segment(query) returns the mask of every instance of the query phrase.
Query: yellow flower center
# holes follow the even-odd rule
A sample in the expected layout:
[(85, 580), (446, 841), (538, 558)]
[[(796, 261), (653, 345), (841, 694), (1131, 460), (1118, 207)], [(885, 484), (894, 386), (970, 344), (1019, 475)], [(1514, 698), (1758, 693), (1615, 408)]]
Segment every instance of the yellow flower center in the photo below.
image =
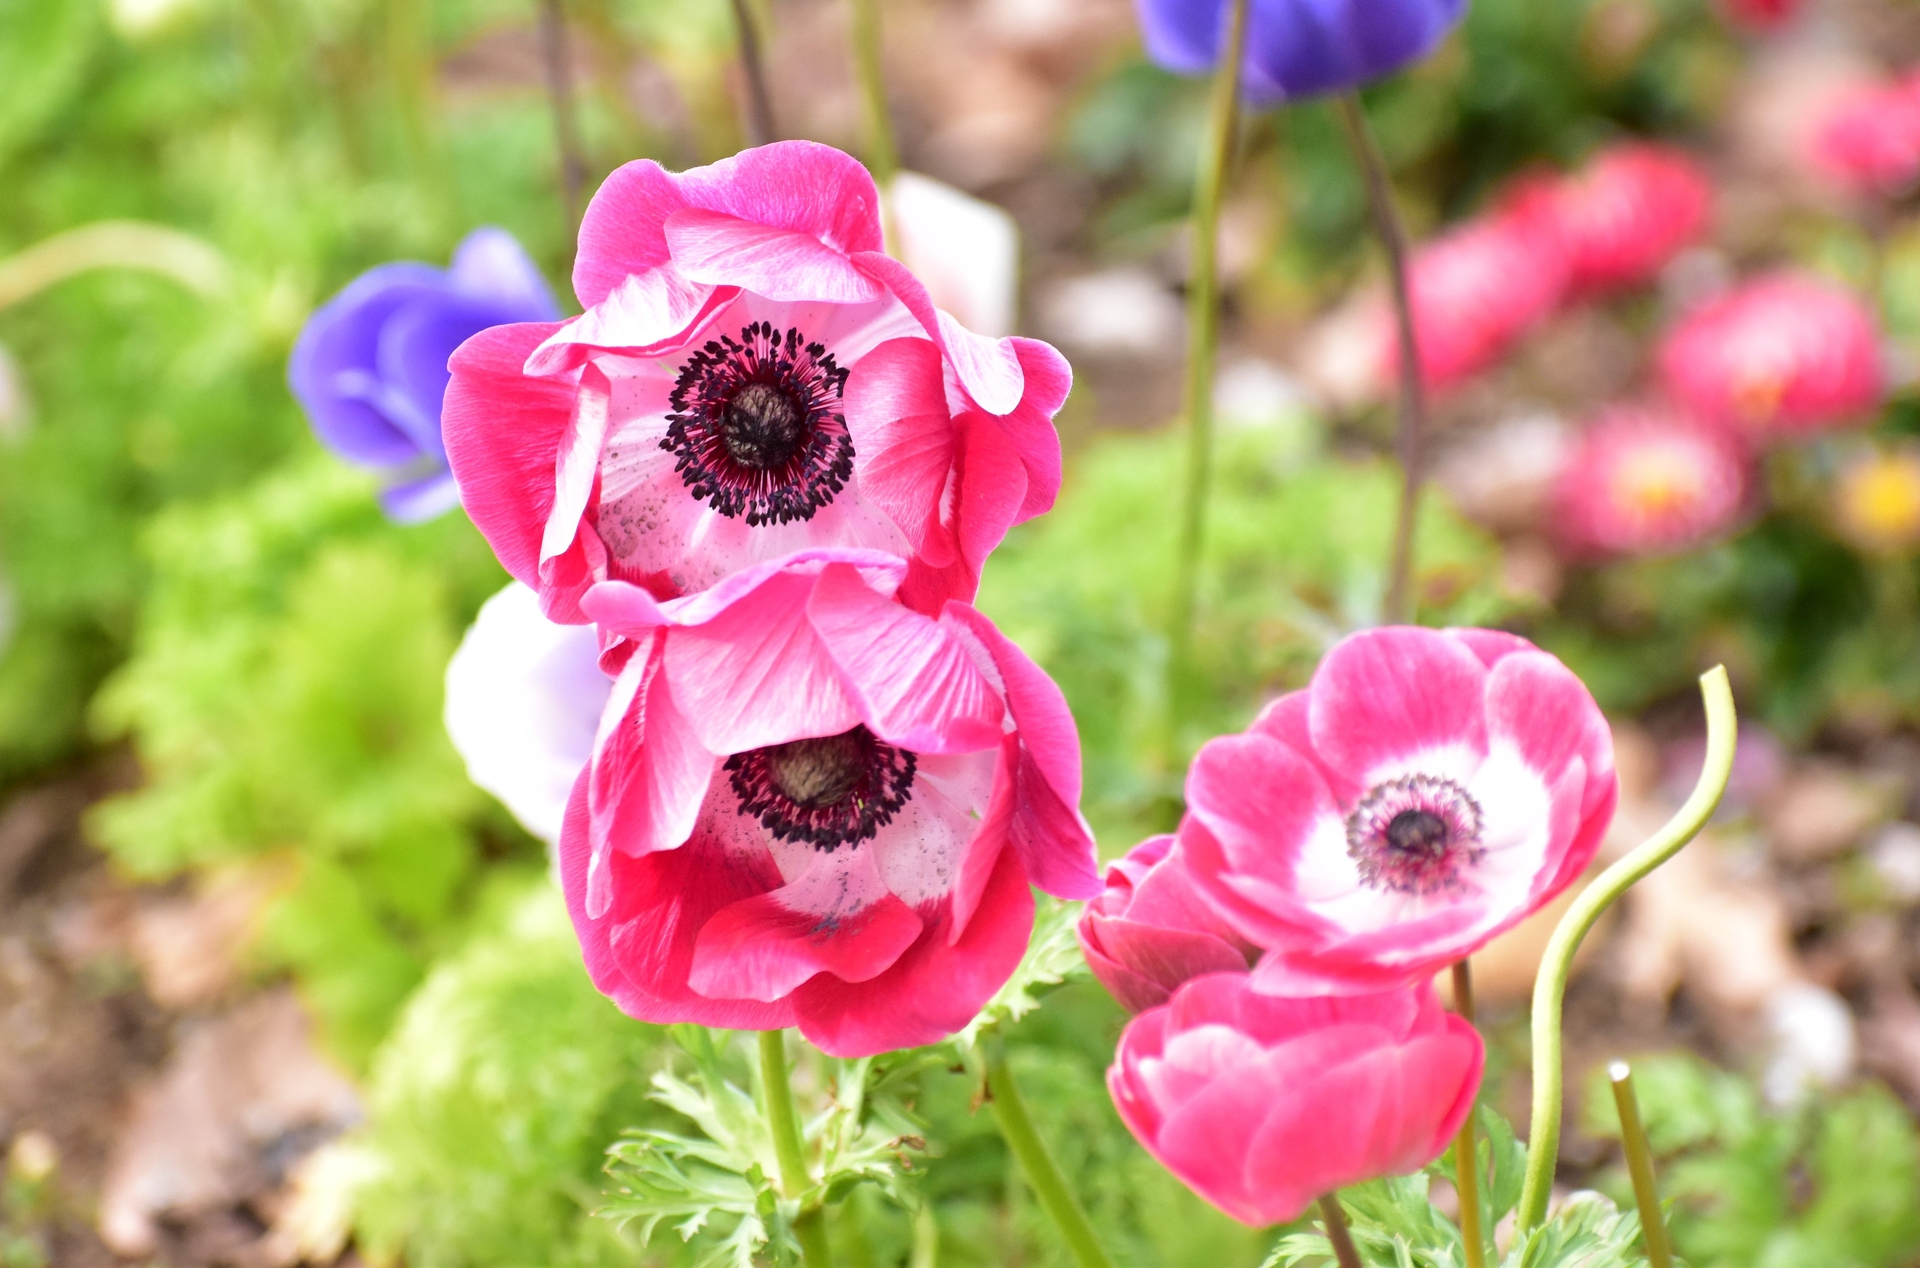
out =
[(1705, 493), (1705, 476), (1694, 456), (1681, 446), (1647, 443), (1621, 456), (1613, 470), (1610, 487), (1614, 505), (1625, 514), (1648, 521), (1686, 511), (1699, 503)]
[(1843, 480), (1839, 495), (1839, 518), (1851, 537), (1868, 548), (1891, 549), (1910, 545), (1920, 538), (1920, 457), (1904, 454), (1880, 456), (1864, 461), (1850, 471)]

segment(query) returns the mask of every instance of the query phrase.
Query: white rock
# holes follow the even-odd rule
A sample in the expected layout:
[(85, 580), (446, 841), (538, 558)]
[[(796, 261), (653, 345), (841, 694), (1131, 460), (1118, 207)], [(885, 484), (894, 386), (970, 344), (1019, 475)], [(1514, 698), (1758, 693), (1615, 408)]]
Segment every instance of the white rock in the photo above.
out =
[(1858, 1056), (1858, 1043), (1853, 1016), (1845, 1001), (1832, 991), (1803, 981), (1781, 987), (1768, 998), (1763, 1013), (1773, 1048), (1761, 1084), (1768, 1101), (1777, 1106), (1790, 1106), (1815, 1088), (1835, 1086), (1852, 1076)]
[(591, 755), (596, 728), (612, 682), (597, 668), (598, 643), (592, 626), (561, 626), (545, 619), (534, 592), (517, 581), (486, 602), (447, 668), (445, 724), (475, 783), (499, 799), (531, 833), (550, 843), (556, 843), (572, 785)]
[(1874, 871), (1890, 896), (1903, 903), (1920, 902), (1920, 826), (1903, 820), (1886, 825), (1873, 839), (1868, 852)]
[(895, 176), (886, 195), (897, 255), (927, 288), (934, 302), (973, 332), (997, 337), (1013, 333), (1016, 322), (1019, 251), (1018, 228), (1010, 215), (1000, 208), (919, 173), (903, 171)]
[(1175, 295), (1152, 274), (1136, 268), (1120, 268), (1061, 281), (1050, 288), (1041, 300), (1040, 311), (1043, 327), (1051, 339), (1086, 353), (1120, 357), (1148, 357), (1160, 360), (1175, 360), (1182, 354), (1185, 325), (1184, 313)]

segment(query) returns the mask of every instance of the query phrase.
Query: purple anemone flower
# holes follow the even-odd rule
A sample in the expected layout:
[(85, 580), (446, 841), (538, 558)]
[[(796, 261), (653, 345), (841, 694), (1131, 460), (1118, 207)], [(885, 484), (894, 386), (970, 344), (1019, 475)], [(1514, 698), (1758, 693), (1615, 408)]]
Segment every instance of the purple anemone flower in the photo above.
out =
[(447, 270), (408, 260), (380, 265), (360, 276), (310, 317), (294, 346), (289, 365), (289, 384), (321, 442), (347, 462), (379, 470), (388, 480), (380, 501), (389, 518), (405, 524), (429, 519), (457, 505), (458, 495), (441, 437), (441, 409), (449, 380), (448, 357), (470, 336), (499, 324), (555, 320), (560, 313), (548, 286), (515, 238), (500, 228), (480, 228), (461, 241)]
[[(1389, 74), (1429, 53), (1463, 16), (1468, 0), (1250, 0), (1242, 95), (1247, 102), (1260, 105), (1345, 90)], [(1155, 63), (1181, 74), (1210, 73), (1218, 63), (1228, 5), (1222, 0), (1135, 0), (1147, 53)]]

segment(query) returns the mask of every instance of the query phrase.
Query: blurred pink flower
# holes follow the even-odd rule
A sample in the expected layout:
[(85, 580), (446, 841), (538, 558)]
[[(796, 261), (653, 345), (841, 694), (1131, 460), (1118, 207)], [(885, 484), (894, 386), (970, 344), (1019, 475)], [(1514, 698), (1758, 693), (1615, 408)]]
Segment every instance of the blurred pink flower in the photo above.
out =
[(1835, 183), (1845, 193), (1894, 195), (1912, 187), (1920, 175), (1920, 74), (1910, 74), (1895, 83), (1862, 82), (1836, 93), (1826, 104), (1809, 133), (1807, 159), (1814, 172)]
[(1557, 239), (1566, 261), (1568, 297), (1601, 293), (1651, 282), (1675, 255), (1704, 236), (1713, 214), (1713, 190), (1705, 173), (1687, 153), (1672, 147), (1645, 143), (1625, 143), (1606, 148), (1577, 173), (1564, 177), (1538, 177), (1522, 182), (1505, 200), (1502, 212), (1533, 231)]
[(1484, 1046), (1473, 1025), (1441, 1008), (1429, 983), (1379, 994), (1301, 999), (1262, 995), (1243, 974), (1216, 974), (1189, 981), (1166, 1004), (1136, 1017), (1126, 1028), (1106, 1078), (1121, 1119), (1152, 1155), (1207, 1201), (1244, 1224), (1262, 1226), (1296, 1219), (1320, 1196), (1364, 1180), (1415, 1172), (1441, 1155), (1473, 1107), (1483, 1070)]
[(1517, 636), (1489, 630), (1382, 627), (1350, 635), (1327, 653), (1307, 688), (1276, 700), (1244, 734), (1215, 739), (1202, 748), (1187, 776), (1188, 809), (1178, 837), (1195, 883), (1223, 918), (1266, 953), (1253, 973), (1258, 988), (1278, 994), (1363, 993), (1413, 983), (1464, 957), (1547, 902), (1584, 871), (1600, 845), (1618, 797), (1611, 732), (1589, 692), (1560, 661)]
[(813, 551), (749, 569), (698, 595), (662, 603), (629, 583), (603, 582), (584, 596), (585, 611), (628, 654), (599, 727), (592, 762), (573, 788), (559, 850), (563, 887), (594, 983), (633, 1017), (758, 1030), (794, 1026), (830, 1054), (852, 1057), (935, 1042), (963, 1027), (1012, 972), (1027, 946), (1034, 909), (1029, 884), (1067, 898), (1099, 893), (1091, 836), (1079, 814), (1080, 750), (1072, 717), (1054, 683), (971, 606), (949, 602), (936, 621), (895, 601), (909, 565), (879, 552)]
[[(1556, 239), (1507, 218), (1468, 223), (1417, 249), (1411, 262), (1409, 282), (1424, 379), (1434, 388), (1449, 387), (1491, 366), (1508, 352), (1519, 338), (1554, 309), (1564, 290), (1567, 269)], [(1381, 350), (1382, 373), (1389, 379), (1398, 373), (1399, 360), (1391, 315), (1382, 307), (1375, 318), (1376, 344)]]
[(1778, 27), (1795, 17), (1803, 7), (1804, 0), (1719, 0), (1719, 7), (1728, 20), (1736, 25), (1754, 30), (1767, 30)]
[(1868, 420), (1879, 408), (1884, 388), (1877, 324), (1871, 311), (1852, 293), (1826, 281), (1801, 273), (1777, 273), (1745, 284), (1687, 315), (1665, 338), (1659, 352), (1660, 370), (1674, 398), (1703, 420), (1727, 427), (1748, 442), (1761, 442), (1817, 432)]
[(538, 590), (550, 618), (577, 624), (580, 597), (600, 580), (632, 581), (659, 597), (695, 592), (753, 564), (814, 547), (875, 548), (913, 561), (903, 596), (926, 612), (975, 593), (980, 565), (1010, 526), (1050, 508), (1060, 481), (1060, 448), (1050, 420), (1070, 389), (1070, 367), (1049, 345), (1028, 339), (976, 336), (937, 308), (908, 268), (882, 253), (878, 191), (854, 158), (813, 142), (788, 141), (743, 152), (711, 166), (675, 175), (648, 160), (622, 166), (598, 190), (583, 220), (573, 282), (586, 312), (568, 322), (495, 326), (455, 352), (445, 408), (445, 442), (464, 505), (512, 575)]
[(1713, 538), (1734, 523), (1746, 499), (1748, 458), (1737, 443), (1723, 433), (1700, 425), (1661, 407), (1616, 407), (1603, 414), (1581, 437), (1555, 485), (1556, 524), (1562, 543), (1574, 554), (1595, 556), (1653, 554), (1686, 550)]
[(1105, 891), (1087, 905), (1076, 932), (1091, 970), (1125, 1008), (1136, 1013), (1165, 1003), (1171, 992), (1187, 980), (1205, 973), (1246, 970), (1257, 950), (1214, 913), (1192, 883), (1173, 836), (1163, 835), (1148, 839), (1108, 868)]

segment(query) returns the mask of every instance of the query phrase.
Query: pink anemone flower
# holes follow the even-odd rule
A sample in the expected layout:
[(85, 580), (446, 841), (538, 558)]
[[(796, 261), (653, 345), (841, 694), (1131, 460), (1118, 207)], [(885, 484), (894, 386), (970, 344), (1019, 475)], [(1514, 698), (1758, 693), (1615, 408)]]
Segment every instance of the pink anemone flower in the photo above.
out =
[(1077, 927), (1077, 936), (1092, 972), (1127, 1011), (1137, 1013), (1165, 1003), (1172, 991), (1191, 978), (1211, 972), (1246, 971), (1257, 950), (1212, 911), (1187, 874), (1187, 865), (1169, 834), (1148, 839), (1108, 868), (1105, 890), (1088, 904)]
[(1430, 984), (1372, 995), (1287, 999), (1259, 993), (1243, 973), (1198, 977), (1178, 990), (1167, 1004), (1137, 1017), (1126, 1027), (1106, 1078), (1124, 1124), (1153, 1156), (1202, 1197), (1236, 1220), (1257, 1227), (1296, 1219), (1318, 1198), (1348, 1184), (1416, 1172), (1442, 1154), (1475, 1104), (1484, 1064), (1484, 1044), (1471, 1024), (1441, 1008)]
[(561, 880), (593, 982), (630, 1014), (645, 1020), (762, 1029), (796, 1026), (820, 1049), (854, 1057), (934, 1042), (962, 1028), (1011, 973), (1028, 944), (1034, 907), (1028, 882), (1066, 898), (1099, 892), (1091, 836), (1079, 813), (1079, 746), (1073, 720), (1055, 684), (971, 606), (949, 601), (936, 620), (896, 602), (908, 564), (879, 552), (821, 550), (750, 568), (697, 595), (662, 602), (628, 582), (601, 582), (582, 600), (589, 617), (632, 647), (601, 721), (592, 761), (573, 789), (560, 844)]
[(1780, 273), (1749, 282), (1692, 312), (1666, 336), (1659, 351), (1660, 370), (1673, 397), (1702, 420), (1726, 427), (1751, 444), (1815, 433), (1866, 420), (1879, 409), (1884, 387), (1877, 324), (1864, 303), (1851, 293), (1823, 280), (1798, 273)]
[(1767, 31), (1783, 26), (1797, 16), (1804, 4), (1804, 0), (1720, 0), (1719, 8), (1728, 20), (1737, 26), (1757, 31)]
[(1669, 411), (1653, 407), (1619, 407), (1607, 412), (1583, 434), (1555, 485), (1556, 523), (1563, 543), (1575, 555), (1597, 556), (1657, 554), (1688, 550), (1724, 533), (1738, 518), (1747, 499), (1748, 458), (1737, 443), (1720, 431), (1703, 427)]
[(1050, 508), (1060, 481), (1060, 448), (1051, 420), (1071, 386), (1067, 362), (1043, 342), (973, 335), (936, 307), (909, 270), (882, 252), (879, 194), (866, 170), (845, 153), (810, 142), (788, 141), (747, 151), (711, 166), (674, 175), (648, 160), (622, 166), (598, 190), (582, 223), (573, 284), (586, 312), (568, 322), (501, 325), (472, 338), (455, 353), (444, 415), (447, 450), (465, 507), (512, 575), (538, 590), (550, 618), (581, 623), (580, 597), (600, 580), (629, 581), (663, 599), (698, 591), (743, 568), (807, 548), (878, 548), (913, 562), (902, 598), (932, 612), (947, 598), (972, 599), (981, 563), (1011, 525)]
[(1599, 846), (1618, 797), (1610, 729), (1588, 691), (1560, 661), (1517, 636), (1488, 630), (1387, 627), (1352, 634), (1329, 651), (1306, 688), (1273, 702), (1244, 734), (1215, 739), (1202, 748), (1186, 779), (1188, 814), (1178, 833), (1192, 876), (1222, 917), (1266, 953), (1253, 973), (1258, 988), (1277, 994), (1365, 993), (1416, 981), (1467, 955), (1547, 902), (1585, 870)]
[[(1519, 338), (1552, 312), (1563, 294), (1567, 270), (1557, 239), (1505, 218), (1464, 225), (1419, 248), (1411, 262), (1409, 284), (1424, 380), (1434, 388), (1450, 387), (1493, 365), (1510, 351)], [(1390, 318), (1383, 308), (1377, 318), (1375, 335), (1384, 375), (1398, 374), (1399, 356)]]
[(1686, 152), (1655, 144), (1631, 143), (1608, 147), (1573, 176), (1525, 181), (1507, 199), (1504, 212), (1535, 231), (1557, 237), (1565, 254), (1569, 294), (1592, 295), (1648, 283), (1675, 255), (1704, 236), (1712, 215), (1713, 190), (1704, 172)]
[(1837, 93), (1825, 106), (1809, 134), (1806, 158), (1813, 171), (1849, 194), (1896, 195), (1912, 187), (1920, 175), (1920, 75), (1909, 75), (1896, 83), (1868, 82), (1854, 85)]

